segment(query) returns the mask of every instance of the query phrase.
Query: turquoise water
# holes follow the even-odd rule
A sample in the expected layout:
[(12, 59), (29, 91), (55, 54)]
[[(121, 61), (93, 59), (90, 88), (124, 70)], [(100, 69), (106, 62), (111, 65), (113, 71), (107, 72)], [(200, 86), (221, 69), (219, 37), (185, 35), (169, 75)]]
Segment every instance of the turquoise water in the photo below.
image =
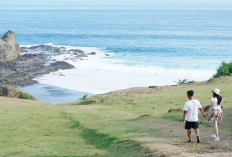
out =
[(42, 101), (48, 102), (52, 104), (58, 104), (62, 103), (73, 102), (78, 100), (84, 96), (86, 94), (89, 96), (91, 96), (94, 94), (84, 93), (75, 91), (66, 89), (48, 85), (42, 84), (37, 84), (33, 85), (24, 87), (19, 87), (17, 88), (31, 94), (36, 97), (37, 100)]
[(102, 48), (108, 51), (116, 53), (116, 58), (122, 58), (127, 60), (127, 64), (132, 65), (145, 64), (161, 66), (165, 68), (192, 69), (204, 69), (211, 70), (215, 69), (222, 60), (229, 61), (232, 56), (232, 10), (169, 10), (126, 9), (116, 10), (112, 9), (96, 10), (90, 9), (70, 10), (59, 9), (45, 10), (41, 9), (35, 10), (13, 10), (1, 10), (0, 19), (1, 19), (0, 28), (0, 35), (10, 29), (15, 31), (19, 45), (28, 45), (52, 43), (55, 45), (60, 45), (84, 47), (93, 47)]
[[(21, 45), (25, 45), (48, 44), (79, 47), (94, 47), (106, 53), (113, 53), (111, 59), (122, 60), (124, 62), (116, 62), (110, 66), (124, 65), (136, 68), (137, 66), (144, 67), (143, 72), (148, 75), (152, 68), (146, 71), (146, 67), (153, 66), (159, 70), (158, 75), (162, 72), (163, 74), (167, 73), (166, 78), (178, 74), (175, 79), (184, 74), (188, 73), (194, 78), (195, 71), (203, 71), (202, 74), (214, 71), (222, 61), (230, 61), (232, 57), (232, 10), (219, 8), (213, 9), (206, 9), (202, 8), (198, 9), (119, 9), (25, 9), (1, 9), (0, 18), (0, 34), (4, 34), (8, 30), (12, 30), (16, 32), (17, 42)], [(52, 102), (54, 95), (48, 92), (47, 94), (48, 98), (43, 97), (39, 100), (44, 100)], [(47, 89), (41, 88), (40, 89), (47, 93)], [(169, 80), (168, 84), (177, 80)], [(159, 85), (157, 82), (149, 85)], [(104, 82), (99, 87), (104, 88)], [(81, 98), (81, 94), (74, 99)], [(63, 100), (66, 98), (62, 97), (58, 101)], [(197, 80), (207, 79), (202, 77)], [(34, 93), (39, 96), (42, 93)], [(112, 90), (108, 87), (106, 91)], [(174, 70), (169, 74), (169, 70)], [(139, 86), (140, 84), (136, 84), (133, 86)], [(122, 86), (124, 89), (128, 86)], [(100, 70), (104, 71), (104, 67)], [(103, 76), (98, 80), (102, 80)], [(71, 98), (74, 95), (70, 94)], [(144, 86), (149, 84), (142, 84)]]

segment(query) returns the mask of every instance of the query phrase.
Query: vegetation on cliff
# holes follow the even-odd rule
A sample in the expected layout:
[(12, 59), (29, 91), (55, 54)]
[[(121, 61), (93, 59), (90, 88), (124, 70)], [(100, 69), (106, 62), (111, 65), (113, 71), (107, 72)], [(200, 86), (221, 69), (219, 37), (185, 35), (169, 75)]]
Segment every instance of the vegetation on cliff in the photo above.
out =
[(12, 98), (28, 99), (29, 100), (36, 100), (36, 98), (30, 94), (24, 92), (16, 88), (9, 86), (0, 86), (0, 96)]
[(222, 62), (220, 66), (218, 68), (216, 74), (212, 77), (217, 78), (221, 76), (227, 75), (227, 76), (231, 74), (232, 74), (232, 61), (228, 63), (224, 62)]

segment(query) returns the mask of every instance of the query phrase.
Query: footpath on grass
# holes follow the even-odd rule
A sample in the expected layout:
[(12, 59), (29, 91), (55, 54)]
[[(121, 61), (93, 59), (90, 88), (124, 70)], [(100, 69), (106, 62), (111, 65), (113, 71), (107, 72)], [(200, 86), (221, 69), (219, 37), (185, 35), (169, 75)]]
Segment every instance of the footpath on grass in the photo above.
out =
[[(149, 88), (135, 88), (117, 91), (95, 96), (81, 101), (59, 105), (64, 109), (71, 113), (76, 113), (76, 110), (70, 111), (76, 107), (80, 112), (76, 118), (81, 123), (96, 130), (101, 133), (105, 133), (121, 140), (124, 139), (128, 139), (136, 141), (142, 144), (143, 147), (149, 149), (150, 155), (181, 156), (210, 156), (216, 156), (221, 153), (225, 156), (230, 156), (232, 143), (230, 142), (232, 133), (232, 128), (230, 124), (232, 120), (231, 111), (232, 111), (231, 98), (232, 77), (227, 76), (208, 80), (207, 81), (188, 84), (177, 86), (173, 86)], [(223, 115), (223, 119), (219, 124), (219, 130), (221, 141), (217, 143), (212, 140), (210, 136), (213, 131), (213, 125), (200, 115), (200, 126), (201, 144), (196, 144), (196, 140), (191, 144), (186, 144), (183, 142), (187, 140), (186, 132), (182, 123), (182, 112), (168, 113), (169, 108), (183, 108), (184, 104), (187, 100), (186, 93), (190, 89), (195, 91), (195, 98), (201, 101), (202, 106), (210, 104), (210, 100), (212, 96), (212, 89), (216, 88), (216, 87), (220, 89), (223, 97), (223, 104), (224, 110)], [(195, 137), (193, 133), (193, 140)]]
[[(168, 156), (231, 156), (232, 150), (232, 129), (231, 125), (232, 119), (232, 103), (232, 77), (227, 76), (214, 79), (207, 81), (188, 84), (177, 86), (172, 86), (148, 88), (135, 88), (111, 92), (106, 94), (98, 95), (80, 101), (63, 104), (53, 105), (43, 102), (0, 97), (0, 120), (1, 156), (102, 156), (119, 157)], [(182, 116), (182, 112), (168, 113), (169, 108), (183, 108), (184, 104), (187, 100), (186, 93), (190, 89), (195, 91), (195, 98), (201, 101), (202, 106), (209, 105), (212, 94), (211, 91), (216, 87), (220, 89), (223, 97), (223, 118), (219, 125), (220, 142), (214, 142), (210, 136), (213, 131), (213, 125), (200, 115), (199, 115), (201, 143), (197, 144), (193, 133), (193, 143), (189, 144), (184, 143), (187, 137), (181, 120)]]

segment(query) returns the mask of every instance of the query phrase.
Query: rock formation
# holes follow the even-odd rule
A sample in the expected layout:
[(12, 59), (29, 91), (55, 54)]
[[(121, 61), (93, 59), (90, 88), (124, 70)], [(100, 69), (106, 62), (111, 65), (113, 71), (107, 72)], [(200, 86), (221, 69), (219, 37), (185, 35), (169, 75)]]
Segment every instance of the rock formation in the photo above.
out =
[(39, 83), (33, 79), (43, 75), (60, 70), (72, 69), (76, 67), (64, 61), (58, 61), (54, 62), (49, 65), (45, 65), (46, 61), (46, 60), (49, 56), (45, 54), (31, 54), (27, 53), (29, 54), (25, 54), (18, 58), (18, 59), (6, 62), (0, 62), (0, 86), (3, 85), (7, 85), (16, 87), (18, 86), (22, 86), (31, 85), (37, 83)]
[(20, 50), (19, 46), (16, 42), (15, 40), (15, 36), (13, 31), (8, 31), (8, 33), (7, 31), (1, 39), (0, 37), (0, 62), (4, 62), (16, 59), (20, 56)]
[(182, 112), (184, 111), (180, 108), (172, 108), (167, 112)]
[(207, 112), (209, 110), (210, 106), (211, 105), (206, 105), (203, 107), (201, 108), (205, 111), (203, 112)]

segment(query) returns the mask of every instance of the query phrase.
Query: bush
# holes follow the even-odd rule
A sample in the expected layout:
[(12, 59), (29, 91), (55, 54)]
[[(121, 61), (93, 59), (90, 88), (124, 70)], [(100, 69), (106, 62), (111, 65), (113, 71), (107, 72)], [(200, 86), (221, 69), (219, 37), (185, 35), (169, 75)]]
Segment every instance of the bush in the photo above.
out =
[(227, 63), (223, 61), (217, 70), (216, 74), (212, 77), (217, 78), (224, 75), (230, 75), (232, 72), (232, 61), (228, 63)]
[(94, 100), (86, 100), (82, 101), (76, 105), (90, 105), (96, 103), (96, 101)]
[(186, 84), (190, 83), (194, 83), (196, 81), (193, 80), (191, 81), (187, 79), (183, 79), (183, 80), (180, 79), (177, 81), (174, 82), (178, 84), (176, 85)]
[(21, 99), (32, 100), (34, 99), (30, 96), (26, 94), (21, 94), (19, 98)]
[(88, 96), (88, 94), (86, 94), (81, 98), (78, 100), (86, 100)]

